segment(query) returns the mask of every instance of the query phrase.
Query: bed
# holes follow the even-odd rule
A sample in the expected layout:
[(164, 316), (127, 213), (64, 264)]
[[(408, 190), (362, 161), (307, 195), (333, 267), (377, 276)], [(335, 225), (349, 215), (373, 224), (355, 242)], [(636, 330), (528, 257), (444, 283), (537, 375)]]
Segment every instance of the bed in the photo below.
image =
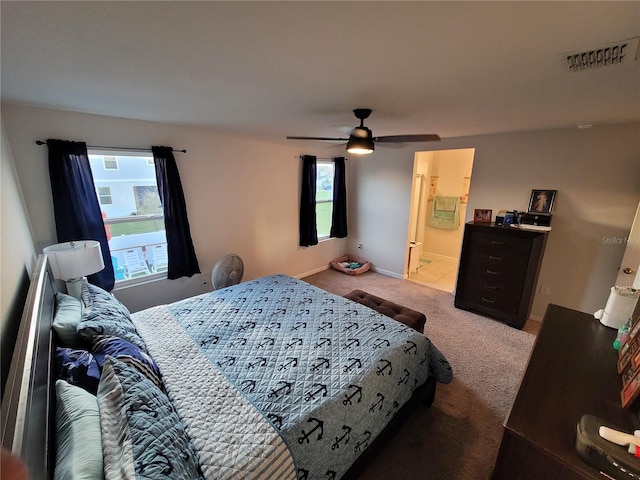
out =
[[(81, 323), (73, 327), (80, 337), (65, 336), (58, 319), (62, 295), (56, 292), (43, 255), (39, 260), (23, 319), (24, 333), (12, 365), (3, 402), (3, 445), (24, 459), (35, 478), (48, 478), (54, 469), (92, 468), (104, 471), (106, 479), (145, 474), (147, 478), (357, 478), (357, 474), (416, 405), (433, 402), (436, 382), (448, 383), (453, 375), (445, 357), (424, 335), (369, 308), (283, 274), (271, 275), (170, 304), (131, 314), (114, 297), (89, 285), (83, 290)], [(91, 427), (81, 427), (86, 434), (99, 420), (99, 443), (91, 454), (73, 452), (61, 458), (60, 416), (70, 398), (92, 404)], [(70, 355), (84, 348), (99, 366), (98, 379), (88, 366), (79, 380), (61, 367), (61, 350)], [(72, 423), (78, 411), (69, 407), (65, 419)]]

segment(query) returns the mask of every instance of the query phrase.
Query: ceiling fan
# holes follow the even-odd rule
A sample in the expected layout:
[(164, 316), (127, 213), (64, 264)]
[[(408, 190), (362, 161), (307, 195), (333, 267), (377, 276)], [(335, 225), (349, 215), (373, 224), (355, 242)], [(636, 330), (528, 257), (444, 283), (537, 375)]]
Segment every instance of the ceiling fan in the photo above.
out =
[(347, 141), (346, 149), (349, 153), (360, 154), (368, 154), (373, 152), (375, 148), (375, 142), (388, 143), (418, 142), (429, 141), (439, 141), (440, 137), (435, 134), (390, 135), (374, 137), (371, 130), (364, 126), (364, 120), (368, 118), (372, 112), (372, 109), (363, 108), (353, 109), (354, 114), (360, 121), (360, 125), (354, 128), (351, 132), (349, 138), (314, 137), (300, 136), (287, 136), (286, 139), (299, 140), (338, 141)]

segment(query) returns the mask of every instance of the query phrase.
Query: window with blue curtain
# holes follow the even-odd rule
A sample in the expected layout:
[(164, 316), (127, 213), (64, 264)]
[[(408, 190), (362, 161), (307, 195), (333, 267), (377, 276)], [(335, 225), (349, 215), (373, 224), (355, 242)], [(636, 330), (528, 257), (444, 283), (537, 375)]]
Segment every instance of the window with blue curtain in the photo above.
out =
[(318, 161), (316, 156), (306, 155), (302, 157), (301, 195), (300, 202), (300, 246), (309, 246), (316, 245), (318, 241), (332, 237), (343, 238), (347, 236), (346, 174), (345, 161), (344, 157), (337, 157), (330, 161)]
[(299, 231), (299, 246), (310, 246), (317, 245), (318, 241), (316, 221), (316, 181), (317, 161), (315, 156), (307, 155), (302, 157), (302, 168), (300, 210)]
[(114, 272), (106, 233), (97, 196), (95, 191), (86, 143), (49, 139), (47, 143), (49, 154), (49, 168), (57, 236), (59, 243), (82, 240), (96, 240), (100, 242), (105, 268), (99, 272), (89, 276), (88, 281), (108, 291), (112, 291), (114, 284)]
[[(109, 291), (113, 289), (116, 277), (120, 280), (126, 279), (126, 269), (120, 264), (116, 267), (109, 245), (107, 230), (103, 219), (105, 215), (101, 206), (110, 205), (112, 198), (110, 189), (95, 185), (86, 144), (82, 142), (74, 142), (53, 139), (46, 141), (49, 148), (49, 164), (58, 242), (88, 239), (98, 240), (101, 244), (105, 269), (89, 277), (89, 281)], [(153, 158), (149, 158), (149, 164), (155, 171), (151, 178), (155, 178), (156, 185), (142, 185), (138, 190), (132, 189), (136, 205), (144, 210), (152, 203), (150, 198), (155, 196), (164, 213), (164, 228), (166, 232), (166, 246), (162, 246), (150, 256), (138, 255), (137, 268), (151, 273), (160, 268), (166, 269), (168, 279), (194, 275), (200, 271), (191, 236), (181, 182), (171, 147), (152, 147)], [(118, 160), (109, 162), (109, 170), (118, 170)]]
[(168, 271), (167, 275), (169, 279), (175, 279), (184, 276), (191, 276), (200, 272), (199, 266), (191, 236), (185, 200), (181, 182), (172, 148), (163, 146), (152, 147), (155, 164), (157, 183), (160, 196), (165, 215), (168, 257)]
[(330, 237), (342, 238), (347, 237), (348, 233), (347, 222), (347, 204), (346, 181), (346, 161), (344, 157), (335, 157), (334, 162), (333, 200), (333, 206), (332, 219), (330, 233)]

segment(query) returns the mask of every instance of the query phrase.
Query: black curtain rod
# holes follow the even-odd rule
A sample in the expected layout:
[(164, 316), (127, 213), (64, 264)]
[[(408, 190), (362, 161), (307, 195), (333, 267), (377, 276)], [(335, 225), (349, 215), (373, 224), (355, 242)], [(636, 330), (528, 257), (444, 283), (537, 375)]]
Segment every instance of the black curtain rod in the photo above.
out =
[[(317, 160), (334, 160), (335, 158), (339, 158), (339, 156), (337, 157), (316, 157)], [(302, 155), (301, 155), (298, 157), (295, 158), (300, 158), (298, 159), (302, 160), (304, 156)], [(342, 157), (345, 158), (345, 161), (349, 159), (346, 157)]]
[[(87, 148), (92, 149), (113, 150), (136, 151), (150, 151), (153, 149), (149, 148), (123, 147), (107, 146), (99, 146), (87, 145)], [(179, 150), (175, 149), (172, 149), (173, 152), (188, 153), (186, 149)], [(35, 143), (38, 145), (46, 145), (45, 141), (36, 140)]]

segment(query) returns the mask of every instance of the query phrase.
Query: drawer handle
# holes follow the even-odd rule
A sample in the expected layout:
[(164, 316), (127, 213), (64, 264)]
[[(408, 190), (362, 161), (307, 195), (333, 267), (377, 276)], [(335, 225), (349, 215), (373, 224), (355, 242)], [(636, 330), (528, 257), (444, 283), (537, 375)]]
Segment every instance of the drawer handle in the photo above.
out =
[(500, 275), (501, 273), (502, 272), (498, 272), (487, 269), (486, 272), (487, 273), (493, 275)]
[(504, 245), (504, 242), (493, 240), (491, 240), (491, 244), (498, 245)]
[(495, 303), (495, 300), (484, 298), (486, 297), (481, 297), (482, 301), (486, 302), (487, 303), (491, 303), (491, 304)]
[(484, 286), (486, 288), (494, 290), (496, 290), (500, 287), (493, 285), (489, 285), (485, 283)]
[(503, 261), (503, 257), (498, 257), (490, 255), (487, 257), (491, 260)]

